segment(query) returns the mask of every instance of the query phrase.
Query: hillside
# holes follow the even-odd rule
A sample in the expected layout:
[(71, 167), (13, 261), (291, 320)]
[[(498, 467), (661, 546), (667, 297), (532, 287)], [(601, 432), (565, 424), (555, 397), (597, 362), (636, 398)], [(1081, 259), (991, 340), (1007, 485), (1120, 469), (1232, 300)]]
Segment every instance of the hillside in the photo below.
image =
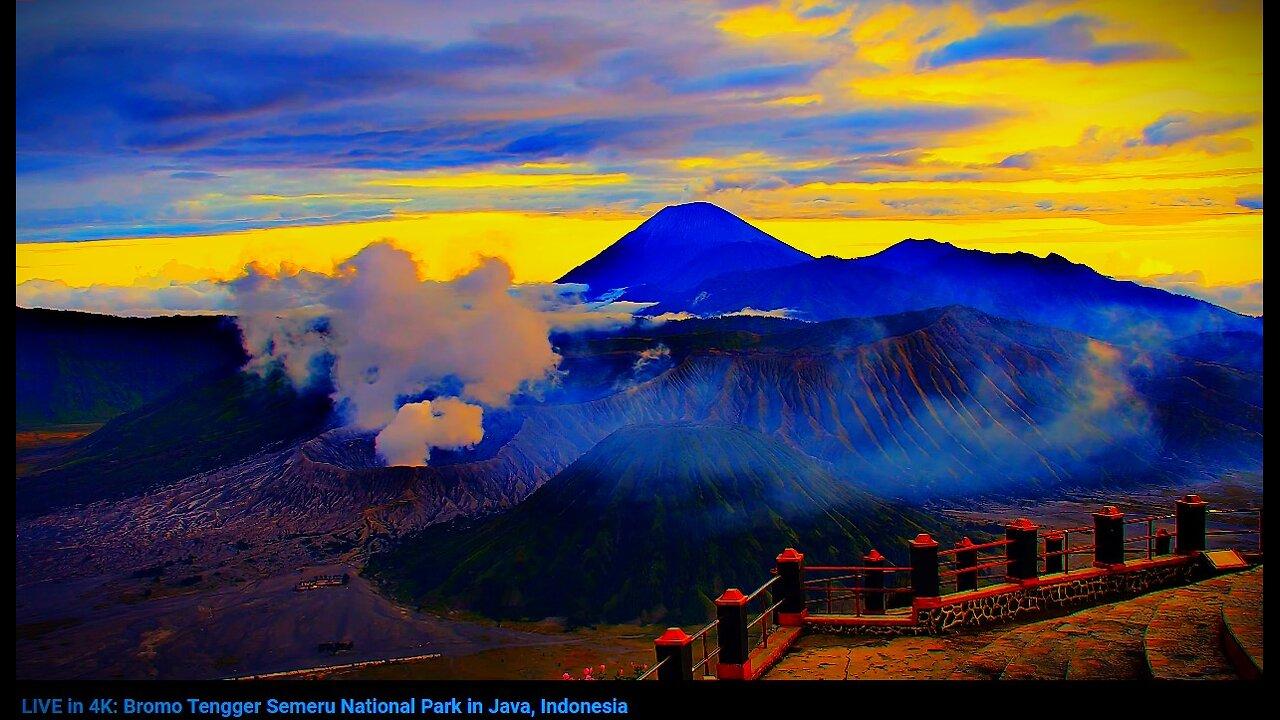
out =
[(611, 434), (511, 511), (473, 526), (435, 528), (371, 559), (369, 572), (404, 595), (458, 603), (489, 616), (523, 618), (565, 616), (575, 622), (697, 622), (712, 614), (710, 600), (729, 585), (750, 589), (767, 579), (767, 560), (786, 546), (804, 547), (816, 562), (850, 557), (876, 546), (901, 562), (906, 540), (921, 531), (941, 532), (935, 522), (879, 500), (846, 479), (836, 479), (824, 465), (778, 441), (741, 427), (683, 424), (629, 426)]
[(126, 318), (77, 312), (16, 308), (16, 421), (19, 429), (104, 421), (155, 400), (185, 383), (198, 379), (224, 377), (235, 372), (245, 362), (238, 329), (230, 318), (209, 316)]

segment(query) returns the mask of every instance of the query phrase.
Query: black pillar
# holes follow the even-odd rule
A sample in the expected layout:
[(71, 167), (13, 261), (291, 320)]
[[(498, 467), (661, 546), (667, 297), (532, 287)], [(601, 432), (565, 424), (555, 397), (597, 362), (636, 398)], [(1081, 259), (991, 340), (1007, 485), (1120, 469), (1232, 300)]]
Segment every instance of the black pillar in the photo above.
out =
[(1171, 553), (1173, 537), (1166, 528), (1161, 528), (1157, 530), (1155, 540), (1155, 554), (1158, 556), (1168, 555)]
[(1184, 555), (1204, 551), (1206, 547), (1206, 534), (1207, 504), (1197, 495), (1187, 495), (1175, 502), (1176, 512), (1175, 516), (1176, 528), (1176, 550), (1178, 555)]
[(1062, 552), (1064, 548), (1064, 534), (1059, 531), (1052, 531), (1045, 534), (1044, 538), (1045, 548), (1045, 574), (1061, 573), (1064, 569), (1066, 556)]
[(777, 612), (777, 623), (782, 626), (802, 626), (807, 613), (806, 593), (804, 583), (804, 555), (793, 548), (786, 548), (776, 559), (780, 605)]
[(663, 663), (657, 670), (658, 681), (680, 681), (693, 679), (692, 638), (679, 628), (673, 627), (666, 630), (663, 635), (655, 640), (655, 654), (657, 662)]
[(869, 591), (864, 594), (866, 610), (867, 614), (884, 614), (885, 608), (885, 595), (882, 591), (885, 586), (885, 571), (873, 569), (887, 565), (887, 560), (877, 551), (873, 549), (864, 558), (864, 566), (871, 569), (865, 570), (863, 587)]
[(955, 555), (956, 559), (956, 570), (961, 571), (957, 575), (957, 592), (977, 590), (977, 570), (963, 571), (977, 566), (977, 550), (966, 550), (975, 544), (967, 537), (963, 537), (956, 545), (957, 551)]
[(1103, 510), (1093, 513), (1095, 534), (1095, 566), (1101, 567), (1124, 564), (1125, 560), (1124, 533), (1124, 513), (1120, 512), (1115, 506), (1107, 506)]
[(747, 599), (738, 588), (728, 588), (715, 602), (717, 608), (719, 653), (717, 659), (717, 675), (719, 679), (746, 679), (750, 673), (748, 638)]
[(910, 544), (910, 561), (912, 589), (914, 598), (935, 598), (939, 596), (939, 545), (926, 533), (920, 533)]
[(1038, 526), (1025, 518), (1020, 518), (1006, 526), (1006, 538), (1009, 542), (1005, 549), (1008, 562), (1007, 571), (1008, 578), (1019, 580), (1032, 579), (1038, 576), (1037, 546), (1038, 542)]

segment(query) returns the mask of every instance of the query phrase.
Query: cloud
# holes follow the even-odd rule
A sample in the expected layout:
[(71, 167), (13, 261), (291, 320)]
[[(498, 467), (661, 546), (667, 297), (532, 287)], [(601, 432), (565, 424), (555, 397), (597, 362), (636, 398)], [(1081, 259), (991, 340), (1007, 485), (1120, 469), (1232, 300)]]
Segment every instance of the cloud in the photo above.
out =
[(1238, 197), (1236, 203), (1238, 206), (1253, 210), (1263, 210), (1263, 196), (1261, 194)]
[(94, 285), (86, 287), (73, 287), (60, 280), (32, 279), (16, 286), (16, 305), (20, 307), (73, 310), (125, 316), (145, 317), (180, 314), (199, 314), (222, 313), (229, 311), (233, 305), (232, 294), (224, 284), (211, 281), (173, 282), (157, 286), (124, 286)]
[(760, 317), (783, 318), (791, 318), (795, 315), (796, 311), (790, 308), (779, 308), (768, 310), (764, 310), (753, 308), (748, 306), (736, 311), (722, 314), (722, 317)]
[(1252, 126), (1259, 120), (1255, 115), (1247, 114), (1199, 113), (1187, 111), (1178, 111), (1165, 114), (1142, 129), (1142, 140), (1145, 144), (1155, 146), (1168, 146), (1196, 139), (1213, 136)]
[(474, 446), (483, 439), (483, 408), (452, 397), (443, 397), (435, 400), (404, 404), (398, 409), (394, 418), (377, 436), (375, 442), (376, 451), (390, 466), (422, 466), (427, 464), (432, 448), (460, 449)]
[(1139, 283), (1207, 301), (1242, 314), (1257, 316), (1263, 314), (1263, 280), (1259, 280), (1239, 283), (1209, 284), (1200, 270), (1191, 272), (1171, 273), (1126, 278)]
[(976, 35), (953, 42), (920, 57), (920, 68), (936, 68), (991, 59), (1042, 59), (1055, 62), (1082, 62), (1099, 65), (1121, 62), (1177, 57), (1181, 53), (1173, 47), (1156, 43), (1102, 43), (1096, 40), (1093, 32), (1104, 24), (1098, 19), (1082, 15), (1073, 15), (1053, 21), (1031, 25), (989, 25)]

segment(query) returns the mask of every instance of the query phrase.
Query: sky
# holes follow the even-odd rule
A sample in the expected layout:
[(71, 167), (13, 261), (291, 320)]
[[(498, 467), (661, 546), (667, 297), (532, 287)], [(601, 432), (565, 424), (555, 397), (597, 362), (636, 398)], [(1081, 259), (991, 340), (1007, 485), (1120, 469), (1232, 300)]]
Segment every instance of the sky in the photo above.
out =
[(259, 271), (329, 272), (369, 243), (388, 238), (411, 253), (425, 278), (454, 278), (490, 255), (507, 260), (517, 282), (550, 282), (668, 204), (713, 201), (806, 252), (855, 258), (911, 236), (993, 251), (1055, 252), (1110, 275), (1193, 294), (1250, 314), (1262, 313), (1262, 3), (1216, 0), (828, 2), (824, 1), (552, 2), (151, 2), (125, 2), (22, 2), (16, 10), (16, 274), (19, 302), (32, 287), (69, 293), (91, 286), (127, 293), (234, 279), (252, 262)]

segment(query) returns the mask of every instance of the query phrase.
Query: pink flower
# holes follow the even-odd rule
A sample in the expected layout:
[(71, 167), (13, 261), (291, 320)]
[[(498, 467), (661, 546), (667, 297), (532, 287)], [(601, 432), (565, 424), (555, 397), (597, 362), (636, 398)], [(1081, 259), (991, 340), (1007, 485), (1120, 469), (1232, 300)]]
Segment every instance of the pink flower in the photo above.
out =
[(571, 680), (573, 679), (570, 673), (566, 672), (562, 674), (562, 680)]

